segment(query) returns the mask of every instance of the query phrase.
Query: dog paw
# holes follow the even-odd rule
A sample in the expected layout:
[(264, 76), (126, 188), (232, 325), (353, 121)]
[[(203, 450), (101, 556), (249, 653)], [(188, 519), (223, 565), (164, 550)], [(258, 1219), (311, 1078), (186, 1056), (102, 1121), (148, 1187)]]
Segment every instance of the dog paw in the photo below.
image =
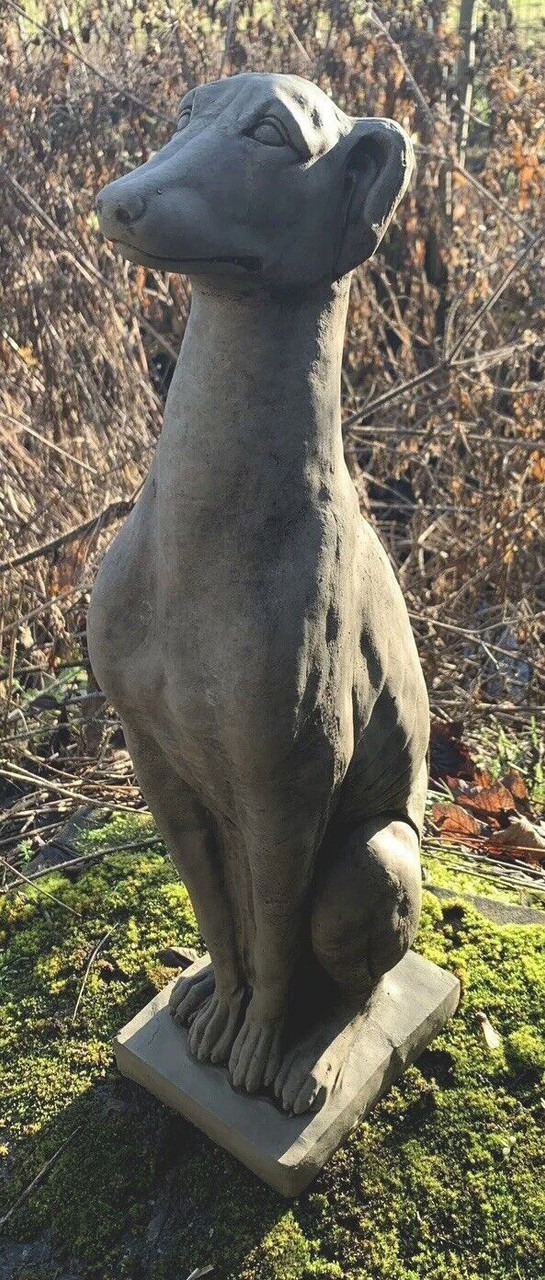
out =
[(324, 1104), (328, 1096), (339, 1083), (342, 1072), (342, 1066), (335, 1054), (324, 1053), (318, 1059), (311, 1049), (294, 1049), (286, 1055), (274, 1082), (274, 1090), (277, 1100), (286, 1112), (298, 1115), (310, 1111), (318, 1111)]
[(217, 992), (211, 995), (195, 1017), (190, 1028), (188, 1044), (191, 1051), (200, 1062), (208, 1061), (217, 1064), (227, 1061), (241, 1024), (244, 999), (244, 992), (241, 988), (228, 998), (221, 998)]
[(169, 996), (169, 1010), (175, 1021), (181, 1025), (188, 1025), (198, 1012), (204, 1003), (210, 999), (215, 987), (215, 980), (213, 971), (210, 967), (189, 977), (182, 975), (175, 984)]
[(266, 1022), (253, 1018), (249, 1008), (242, 1026), (234, 1043), (229, 1060), (229, 1071), (233, 1087), (249, 1093), (255, 1093), (271, 1085), (280, 1067), (282, 1056), (283, 1020)]

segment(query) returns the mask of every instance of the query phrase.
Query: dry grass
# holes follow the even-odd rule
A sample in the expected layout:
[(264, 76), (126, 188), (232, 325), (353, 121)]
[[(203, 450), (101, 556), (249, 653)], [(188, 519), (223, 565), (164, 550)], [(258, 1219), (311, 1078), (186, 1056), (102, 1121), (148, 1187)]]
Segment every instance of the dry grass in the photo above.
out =
[[(443, 23), (448, 5), (390, 1), (357, 18), (354, 3), (292, 0), (285, 4), (137, 3), (81, 0), (72, 11), (46, 1), (30, 13), (43, 27), (22, 18), (16, 3), (6, 0), (0, 24), (4, 94), (0, 111), (1, 183), (0, 498), (4, 536), (0, 582), (1, 693), (7, 757), (44, 778), (57, 770), (67, 790), (99, 800), (116, 730), (86, 676), (83, 618), (98, 559), (139, 489), (159, 431), (164, 397), (189, 310), (187, 283), (122, 264), (99, 235), (93, 205), (98, 187), (152, 153), (167, 138), (180, 96), (193, 84), (243, 69), (291, 71), (310, 76), (352, 114), (393, 115), (410, 129), (419, 150), (418, 178), (379, 257), (358, 272), (353, 287), (343, 378), (347, 457), (366, 514), (374, 521), (394, 561), (411, 612), (436, 714), (445, 718), (495, 712), (527, 723), (542, 707), (545, 670), (541, 647), (545, 611), (543, 531), (545, 356), (542, 215), (545, 190), (542, 50), (518, 48), (515, 35), (490, 28), (480, 47), (466, 174), (458, 166), (461, 115), (456, 96), (456, 37)], [(11, 807), (28, 789), (6, 774), (5, 797)], [(133, 805), (132, 789), (117, 777), (111, 793)]]

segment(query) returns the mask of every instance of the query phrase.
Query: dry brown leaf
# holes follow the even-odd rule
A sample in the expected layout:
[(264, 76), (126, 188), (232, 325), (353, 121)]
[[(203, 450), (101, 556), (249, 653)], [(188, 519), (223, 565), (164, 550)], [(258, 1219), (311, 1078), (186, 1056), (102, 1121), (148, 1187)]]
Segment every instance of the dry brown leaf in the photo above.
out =
[(509, 825), (505, 828), (495, 832), (493, 838), (489, 843), (494, 846), (502, 849), (517, 850), (521, 853), (529, 854), (539, 861), (543, 861), (545, 857), (545, 829), (540, 829), (523, 816), (518, 815), (509, 819)]
[(477, 788), (473, 786), (466, 788), (463, 793), (463, 800), (464, 806), (483, 819), (491, 816), (497, 818), (511, 814), (516, 810), (516, 805), (512, 794), (502, 782), (498, 781), (490, 787)]
[(478, 836), (482, 833), (482, 825), (475, 817), (460, 805), (449, 803), (436, 803), (433, 808), (431, 814), (432, 822), (439, 828), (440, 834)]
[(508, 790), (516, 801), (523, 804), (528, 802), (528, 794), (526, 784), (521, 774), (513, 770), (501, 778), (501, 782)]

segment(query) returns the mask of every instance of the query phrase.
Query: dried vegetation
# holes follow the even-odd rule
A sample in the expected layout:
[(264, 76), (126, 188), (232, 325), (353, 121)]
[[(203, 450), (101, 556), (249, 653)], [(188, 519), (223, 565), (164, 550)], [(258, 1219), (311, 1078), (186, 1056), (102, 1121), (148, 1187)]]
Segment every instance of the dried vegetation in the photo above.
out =
[(410, 608), (436, 716), (443, 721), (494, 713), (506, 724), (527, 725), (533, 745), (545, 684), (543, 536), (545, 345), (543, 48), (522, 48), (497, 14), (480, 30), (468, 138), (461, 127), (459, 43), (447, 21), (451, 6), (393, 0), (372, 9), (345, 2), (268, 4), (81, 0), (70, 10), (46, 0), (24, 13), (15, 0), (6, 0), (0, 21), (4, 92), (0, 111), (1, 181), (0, 330), (0, 503), (4, 534), (0, 581), (0, 711), (4, 733), (4, 854), (21, 836), (32, 836), (31, 849), (82, 801), (131, 807), (138, 803), (117, 728), (86, 670), (84, 615), (96, 563), (139, 490), (160, 428), (162, 405), (188, 314), (187, 282), (123, 264), (99, 235), (93, 207), (96, 190), (114, 175), (144, 160), (167, 139), (180, 96), (195, 83), (243, 70), (279, 69), (312, 77), (350, 113), (393, 115), (409, 129), (418, 148), (418, 176), (378, 257), (358, 272), (353, 285), (343, 376), (347, 458), (366, 514), (375, 522), (396, 566)]

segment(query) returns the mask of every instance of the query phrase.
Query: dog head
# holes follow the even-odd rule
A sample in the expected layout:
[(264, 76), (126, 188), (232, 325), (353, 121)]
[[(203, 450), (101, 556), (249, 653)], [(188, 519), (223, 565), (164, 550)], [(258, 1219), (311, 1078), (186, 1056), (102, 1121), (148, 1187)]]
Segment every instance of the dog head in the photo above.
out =
[(414, 162), (412, 144), (402, 128), (391, 120), (347, 117), (317, 86), (297, 76), (249, 73), (194, 88), (181, 102), (177, 128), (169, 142), (145, 164), (106, 186), (96, 200), (101, 229), (127, 259), (149, 267), (187, 274), (250, 277), (269, 287), (304, 289), (324, 280), (338, 280), (374, 253), (410, 180)]

